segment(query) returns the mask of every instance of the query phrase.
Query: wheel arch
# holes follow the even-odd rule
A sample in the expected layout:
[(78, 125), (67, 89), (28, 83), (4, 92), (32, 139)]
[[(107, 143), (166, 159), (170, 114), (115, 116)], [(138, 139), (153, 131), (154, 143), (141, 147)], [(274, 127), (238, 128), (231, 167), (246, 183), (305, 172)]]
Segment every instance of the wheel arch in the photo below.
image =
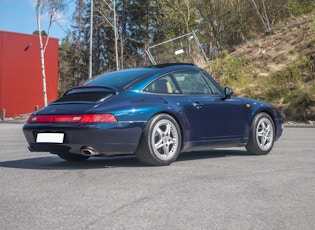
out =
[(252, 123), (253, 123), (256, 116), (261, 113), (265, 113), (270, 116), (274, 124), (275, 132), (276, 134), (278, 130), (277, 131), (278, 127), (276, 126), (275, 113), (274, 115), (273, 111), (266, 109), (261, 109), (263, 110), (259, 110), (255, 115), (253, 118)]
[[(138, 147), (135, 153), (138, 160), (146, 164), (158, 166), (163, 165), (168, 165), (174, 162), (177, 158), (179, 154), (182, 150), (183, 137), (181, 124), (177, 117), (172, 113), (161, 111), (160, 112), (154, 113), (148, 120), (144, 127)], [(175, 129), (167, 131), (162, 131), (166, 129), (158, 131), (156, 130), (163, 126), (165, 127), (172, 125)], [(177, 133), (178, 138), (173, 140), (171, 134)], [(172, 138), (173, 142), (169, 142)], [(168, 148), (173, 145), (175, 147)], [(155, 137), (158, 137), (157, 142)], [(158, 134), (157, 136), (154, 134)], [(158, 144), (159, 146), (155, 145)]]
[[(259, 155), (265, 155), (269, 153), (272, 149), (275, 141), (276, 139), (276, 130), (275, 119), (273, 115), (270, 111), (262, 109), (253, 116), (253, 121), (251, 125), (251, 130), (250, 134), (249, 139), (245, 147), (248, 152), (252, 154)], [(273, 128), (273, 129), (268, 128), (269, 123)]]

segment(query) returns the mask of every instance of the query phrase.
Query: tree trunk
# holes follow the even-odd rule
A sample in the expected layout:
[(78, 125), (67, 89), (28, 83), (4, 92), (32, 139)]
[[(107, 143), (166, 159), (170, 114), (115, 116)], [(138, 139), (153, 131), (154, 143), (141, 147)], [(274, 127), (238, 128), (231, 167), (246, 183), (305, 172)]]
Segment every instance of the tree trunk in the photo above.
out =
[(40, 46), (40, 50), (41, 68), (42, 78), (43, 94), (44, 106), (47, 106), (47, 98), (46, 81), (45, 64), (44, 58), (45, 52), (41, 31), (40, 24), (40, 16), (41, 0), (38, 0), (37, 3), (37, 22), (39, 37)]

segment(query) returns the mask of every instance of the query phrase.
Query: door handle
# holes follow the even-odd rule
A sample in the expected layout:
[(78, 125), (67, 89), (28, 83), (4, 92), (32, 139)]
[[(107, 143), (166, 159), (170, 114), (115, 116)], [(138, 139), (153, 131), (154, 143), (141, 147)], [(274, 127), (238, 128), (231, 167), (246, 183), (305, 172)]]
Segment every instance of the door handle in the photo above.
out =
[(195, 102), (191, 104), (197, 109), (201, 109), (203, 105), (203, 104), (199, 102)]

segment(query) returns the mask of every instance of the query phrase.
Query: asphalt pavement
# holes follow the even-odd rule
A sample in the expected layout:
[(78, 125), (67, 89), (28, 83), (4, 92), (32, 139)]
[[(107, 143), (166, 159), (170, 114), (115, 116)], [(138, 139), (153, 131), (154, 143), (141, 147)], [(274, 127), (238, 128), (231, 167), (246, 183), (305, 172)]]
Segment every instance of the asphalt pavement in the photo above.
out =
[(286, 229), (315, 230), (315, 129), (303, 127), (286, 127), (280, 140), (276, 143), (271, 153), (265, 156), (248, 155), (243, 148), (222, 149), (183, 153), (176, 162), (169, 166), (161, 167), (144, 166), (133, 156), (106, 158), (92, 158), (85, 162), (74, 163), (65, 161), (50, 153), (32, 153), (27, 150), (27, 145), (22, 132), (22, 124), (13, 122), (0, 122), (0, 229), (147, 229), (264, 229)]

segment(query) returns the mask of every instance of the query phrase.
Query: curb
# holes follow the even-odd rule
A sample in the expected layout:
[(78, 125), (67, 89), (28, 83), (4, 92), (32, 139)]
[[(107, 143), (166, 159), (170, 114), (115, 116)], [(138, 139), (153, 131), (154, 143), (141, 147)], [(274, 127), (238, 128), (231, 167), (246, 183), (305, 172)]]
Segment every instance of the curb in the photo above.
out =
[(26, 120), (0, 120), (0, 124), (22, 124), (26, 123)]
[(283, 124), (284, 128), (315, 128), (315, 125), (313, 124)]

